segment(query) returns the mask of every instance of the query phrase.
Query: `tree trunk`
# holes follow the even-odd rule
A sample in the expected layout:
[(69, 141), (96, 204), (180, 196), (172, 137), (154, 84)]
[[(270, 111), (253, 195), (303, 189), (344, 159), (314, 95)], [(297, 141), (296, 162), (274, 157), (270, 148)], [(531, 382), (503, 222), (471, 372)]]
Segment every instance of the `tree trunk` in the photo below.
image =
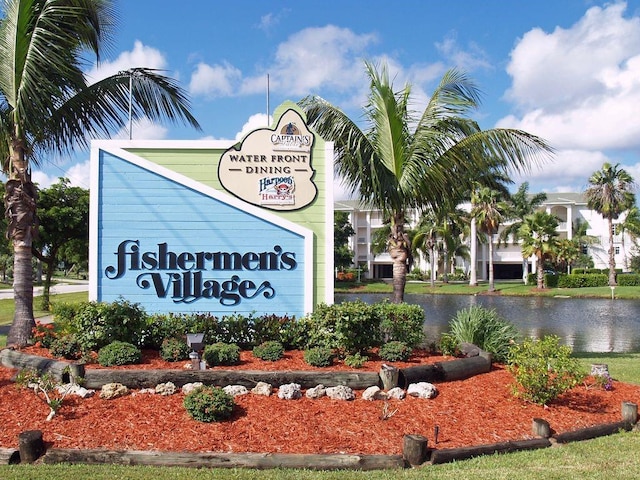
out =
[(489, 287), (488, 292), (495, 292), (494, 272), (493, 257), (493, 250), (492, 235), (488, 233), (488, 245), (489, 267)]
[(402, 303), (404, 300), (404, 292), (406, 281), (407, 265), (406, 267), (407, 254), (405, 250), (401, 248), (395, 248), (390, 251), (390, 255), (393, 261), (393, 297), (392, 299), (393, 303)]
[(608, 249), (609, 257), (609, 286), (616, 286), (615, 259), (614, 239), (613, 226), (613, 222), (611, 218), (608, 219), (609, 235), (609, 251)]
[(476, 220), (474, 217), (471, 221), (470, 248), (470, 273), (469, 286), (477, 286), (477, 225)]
[(15, 309), (13, 321), (7, 337), (7, 345), (25, 346), (30, 338), (35, 322), (33, 312), (33, 274), (31, 246), (16, 246), (14, 243), (14, 297)]
[(541, 255), (538, 259), (536, 267), (536, 271), (537, 287), (539, 289), (543, 289), (544, 287), (544, 260), (542, 256)]

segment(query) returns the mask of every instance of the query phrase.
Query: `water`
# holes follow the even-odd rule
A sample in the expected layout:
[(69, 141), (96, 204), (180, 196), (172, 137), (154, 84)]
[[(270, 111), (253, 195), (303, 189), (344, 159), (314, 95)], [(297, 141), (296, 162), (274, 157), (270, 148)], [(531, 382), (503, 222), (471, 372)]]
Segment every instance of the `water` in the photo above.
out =
[[(517, 327), (522, 335), (538, 338), (548, 335), (557, 335), (576, 352), (615, 352), (619, 353), (640, 352), (640, 300), (584, 299), (532, 297), (524, 297), (448, 295), (425, 295), (407, 294), (404, 299), (407, 303), (420, 305), (425, 311), (425, 330), (428, 342), (437, 342), (442, 332), (448, 331), (448, 323), (457, 311), (473, 305), (494, 309), (504, 318)], [(387, 294), (335, 294), (335, 303), (360, 299), (368, 304), (391, 297)]]

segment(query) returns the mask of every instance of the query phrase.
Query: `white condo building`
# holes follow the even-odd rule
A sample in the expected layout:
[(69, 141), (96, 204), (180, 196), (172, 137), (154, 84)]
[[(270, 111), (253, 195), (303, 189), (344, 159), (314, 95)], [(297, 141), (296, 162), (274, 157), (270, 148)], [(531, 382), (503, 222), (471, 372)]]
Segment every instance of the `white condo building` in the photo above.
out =
[[(584, 195), (580, 193), (547, 193), (547, 199), (539, 208), (559, 218), (558, 234), (560, 238), (572, 239), (576, 222), (587, 223), (589, 227), (587, 234), (597, 240), (583, 252), (592, 257), (595, 268), (608, 269), (608, 257), (609, 241), (607, 220), (598, 213), (588, 208)], [(373, 231), (383, 227), (384, 218), (381, 211), (365, 207), (358, 201), (347, 200), (334, 202), (335, 211), (345, 211), (349, 213), (349, 220), (355, 232), (348, 245), (354, 253), (354, 262), (358, 265), (365, 267), (365, 278), (392, 278), (392, 261), (388, 254), (373, 255), (371, 251), (371, 242)], [(509, 243), (506, 247), (503, 241), (498, 248), (498, 235), (493, 235), (494, 265), (494, 275), (496, 279), (515, 279), (523, 277), (523, 259), (520, 246)], [(617, 233), (614, 236), (616, 267), (626, 272), (629, 259), (633, 252), (635, 244), (628, 234), (621, 235)], [(488, 244), (475, 239), (477, 251), (477, 280), (484, 280), (488, 279)], [(419, 219), (419, 212), (409, 212), (407, 216), (409, 229), (415, 227)], [(459, 258), (456, 262), (457, 268), (463, 268), (467, 274), (470, 269), (469, 262)], [(415, 266), (426, 272), (431, 268), (428, 263), (420, 259), (416, 259)], [(528, 272), (535, 272), (535, 258), (528, 261)], [(624, 221), (624, 215), (614, 221), (614, 226)], [(467, 242), (470, 247), (473, 239), (467, 238)], [(461, 208), (469, 210), (469, 205), (462, 205)]]

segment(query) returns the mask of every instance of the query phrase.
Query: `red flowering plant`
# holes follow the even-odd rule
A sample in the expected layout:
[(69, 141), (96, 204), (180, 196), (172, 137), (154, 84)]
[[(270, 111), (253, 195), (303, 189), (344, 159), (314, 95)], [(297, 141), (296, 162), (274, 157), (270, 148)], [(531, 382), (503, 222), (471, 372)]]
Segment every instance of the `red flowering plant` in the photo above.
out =
[(32, 330), (32, 338), (35, 346), (38, 347), (50, 348), (53, 342), (57, 339), (57, 335), (55, 331), (55, 327), (53, 323), (46, 323), (36, 320), (36, 326)]

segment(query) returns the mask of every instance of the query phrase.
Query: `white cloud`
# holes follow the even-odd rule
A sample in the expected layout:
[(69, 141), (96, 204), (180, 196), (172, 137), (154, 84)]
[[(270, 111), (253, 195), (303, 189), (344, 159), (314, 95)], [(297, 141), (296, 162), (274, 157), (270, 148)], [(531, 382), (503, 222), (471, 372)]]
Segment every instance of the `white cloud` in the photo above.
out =
[(156, 49), (144, 45), (142, 42), (135, 40), (133, 50), (122, 52), (115, 60), (104, 62), (94, 66), (93, 69), (86, 73), (90, 82), (95, 82), (117, 73), (121, 71), (136, 67), (162, 70), (166, 69), (167, 63), (163, 54)]
[(234, 95), (242, 78), (242, 74), (240, 70), (226, 62), (212, 66), (202, 62), (197, 65), (196, 69), (192, 74), (189, 86), (189, 90), (190, 94), (196, 96), (198, 95), (210, 98), (230, 96)]
[(452, 64), (464, 71), (469, 72), (480, 69), (489, 70), (493, 68), (488, 55), (477, 43), (470, 43), (466, 49), (459, 46), (455, 32), (452, 32), (441, 42), (436, 43), (436, 47), (441, 54), (445, 56)]
[(543, 137), (558, 149), (587, 149), (596, 151), (610, 149), (632, 149), (640, 146), (640, 122), (637, 115), (637, 107), (640, 103), (640, 17), (624, 18), (626, 3), (614, 3), (606, 6), (590, 8), (580, 20), (568, 29), (558, 27), (549, 34), (537, 28), (527, 32), (513, 49), (507, 70), (514, 82), (505, 97), (519, 107), (521, 113), (501, 119), (497, 125), (519, 128)]
[(78, 186), (89, 190), (90, 182), (90, 162), (91, 161), (87, 160), (81, 163), (78, 163), (69, 168), (65, 173), (64, 176), (69, 179), (72, 186)]
[(240, 132), (237, 133), (235, 137), (235, 141), (239, 141), (243, 139), (247, 134), (257, 129), (270, 127), (270, 119), (268, 119), (266, 114), (260, 113), (251, 115), (247, 121), (243, 126)]

